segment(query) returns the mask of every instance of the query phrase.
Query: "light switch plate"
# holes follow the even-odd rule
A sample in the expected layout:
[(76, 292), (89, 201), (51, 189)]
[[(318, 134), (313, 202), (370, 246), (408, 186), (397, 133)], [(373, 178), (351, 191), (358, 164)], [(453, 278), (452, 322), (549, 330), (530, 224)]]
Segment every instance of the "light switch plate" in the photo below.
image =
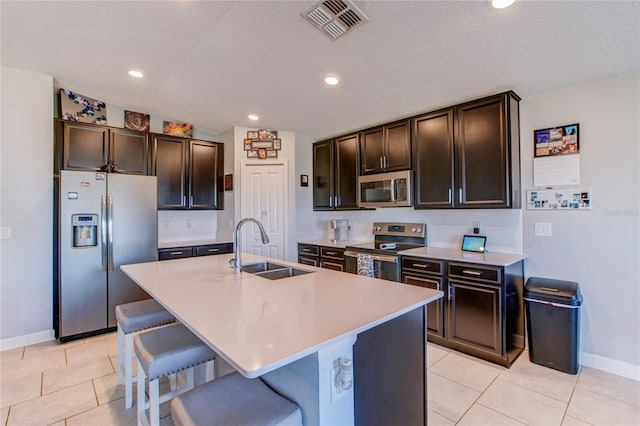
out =
[(542, 236), (551, 237), (552, 235), (552, 224), (550, 223), (535, 223), (535, 236)]

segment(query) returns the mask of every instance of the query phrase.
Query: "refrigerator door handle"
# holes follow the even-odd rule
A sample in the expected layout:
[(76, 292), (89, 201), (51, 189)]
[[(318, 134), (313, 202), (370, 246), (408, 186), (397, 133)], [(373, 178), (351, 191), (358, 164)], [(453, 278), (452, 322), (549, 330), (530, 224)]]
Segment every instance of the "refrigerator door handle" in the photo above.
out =
[(102, 195), (101, 200), (101, 244), (102, 266), (102, 272), (107, 272), (107, 228), (106, 205), (106, 197)]
[(113, 245), (113, 197), (109, 195), (108, 200), (108, 207), (107, 211), (108, 215), (108, 272), (114, 272)]

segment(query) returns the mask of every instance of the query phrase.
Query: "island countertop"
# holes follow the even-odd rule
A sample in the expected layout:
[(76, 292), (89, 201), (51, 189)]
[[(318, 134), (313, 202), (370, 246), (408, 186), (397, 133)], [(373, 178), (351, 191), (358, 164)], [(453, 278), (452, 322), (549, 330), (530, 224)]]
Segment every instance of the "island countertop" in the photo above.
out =
[(229, 256), (206, 256), (121, 266), (123, 271), (242, 374), (250, 378), (257, 377), (320, 350), (350, 335), (356, 335), (442, 297), (442, 292), (430, 289), (324, 269), (242, 253), (243, 264), (265, 260), (314, 272), (273, 281), (253, 274), (238, 272), (228, 266)]

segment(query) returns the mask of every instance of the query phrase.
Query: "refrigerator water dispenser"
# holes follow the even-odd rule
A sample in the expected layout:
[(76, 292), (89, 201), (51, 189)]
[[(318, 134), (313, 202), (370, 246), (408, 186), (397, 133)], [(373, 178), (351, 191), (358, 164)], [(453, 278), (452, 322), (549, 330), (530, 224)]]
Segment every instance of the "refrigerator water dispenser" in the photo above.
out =
[(96, 214), (73, 214), (72, 217), (73, 241), (73, 247), (94, 247), (98, 245), (97, 237), (98, 215)]

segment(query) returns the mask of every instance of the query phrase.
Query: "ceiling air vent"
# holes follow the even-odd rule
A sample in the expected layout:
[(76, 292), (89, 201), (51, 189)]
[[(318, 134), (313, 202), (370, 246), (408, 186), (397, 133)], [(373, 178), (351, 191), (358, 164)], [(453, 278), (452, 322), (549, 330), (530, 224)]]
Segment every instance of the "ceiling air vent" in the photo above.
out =
[(314, 4), (303, 16), (317, 28), (334, 40), (338, 38), (362, 24), (367, 22), (368, 18), (349, 0), (325, 0)]

